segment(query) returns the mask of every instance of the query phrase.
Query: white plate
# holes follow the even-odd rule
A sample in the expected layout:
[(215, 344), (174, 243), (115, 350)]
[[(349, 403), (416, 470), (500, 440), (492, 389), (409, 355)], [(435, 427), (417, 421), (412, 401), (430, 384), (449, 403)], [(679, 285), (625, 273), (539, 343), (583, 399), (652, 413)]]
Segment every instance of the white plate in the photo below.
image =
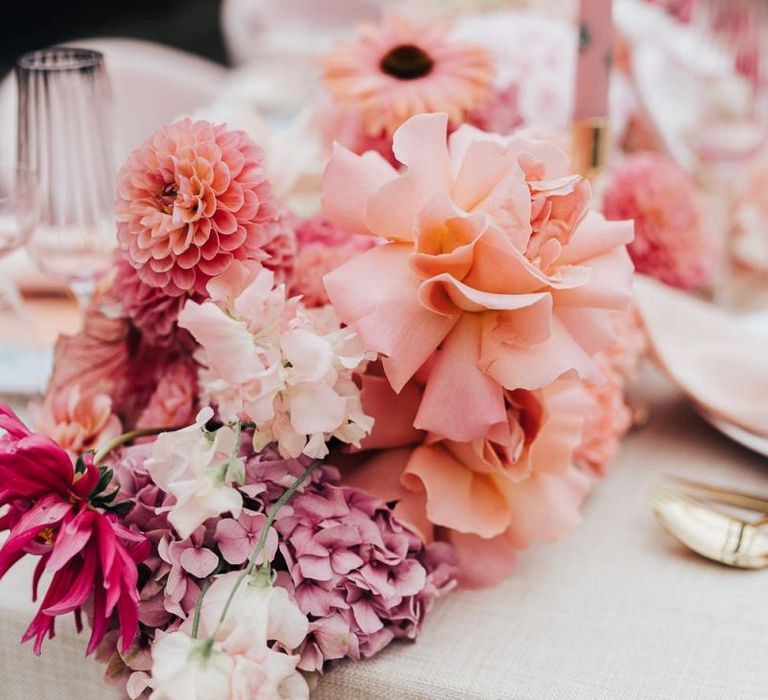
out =
[[(696, 406), (697, 412), (711, 425), (726, 436), (745, 447), (768, 457), (768, 437), (758, 435), (710, 414), (700, 406)], [(745, 315), (743, 320), (746, 326), (754, 331), (768, 335), (768, 310)]]

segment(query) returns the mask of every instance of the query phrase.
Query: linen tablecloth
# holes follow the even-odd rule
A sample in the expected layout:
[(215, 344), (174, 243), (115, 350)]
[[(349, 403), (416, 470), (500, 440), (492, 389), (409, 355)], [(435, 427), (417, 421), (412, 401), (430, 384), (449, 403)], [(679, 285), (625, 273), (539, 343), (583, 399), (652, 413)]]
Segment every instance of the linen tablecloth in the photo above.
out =
[[(673, 473), (768, 493), (768, 461), (726, 440), (701, 421), (669, 384), (652, 374), (641, 383), (652, 412), (650, 425), (628, 438), (612, 476), (598, 487), (585, 506), (583, 524), (558, 544), (537, 547), (521, 556), (517, 572), (507, 581), (491, 590), (456, 592), (436, 605), (417, 643), (394, 644), (372, 661), (342, 664), (324, 676), (312, 698), (319, 700), (600, 700), (658, 699), (734, 700), (768, 698), (768, 572), (737, 571), (711, 563), (686, 551), (657, 525), (645, 500), (650, 485), (660, 474)], [(0, 586), (0, 696), (4, 700), (53, 699), (104, 700), (114, 697), (101, 683), (101, 667), (83, 656), (84, 639), (75, 637), (70, 625), (62, 625), (59, 637), (46, 645), (42, 659), (35, 659), (30, 647), (16, 644), (31, 616), (28, 566), (13, 572)]]

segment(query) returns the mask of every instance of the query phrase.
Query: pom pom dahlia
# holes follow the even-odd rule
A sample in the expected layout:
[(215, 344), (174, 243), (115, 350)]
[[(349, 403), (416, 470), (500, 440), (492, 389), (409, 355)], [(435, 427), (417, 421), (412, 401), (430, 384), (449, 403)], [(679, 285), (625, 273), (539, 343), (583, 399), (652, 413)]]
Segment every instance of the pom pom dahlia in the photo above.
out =
[(446, 28), (437, 25), (417, 26), (400, 17), (392, 17), (380, 25), (363, 25), (357, 38), (339, 45), (325, 60), (325, 81), (335, 99), (343, 104), (357, 108), (362, 115), (364, 130), (369, 136), (391, 135), (401, 124), (414, 115), (430, 112), (447, 112), (454, 127), (463, 121), (465, 113), (480, 106), (488, 94), (494, 74), (493, 59), (484, 47), (451, 39)]
[(632, 239), (631, 223), (610, 223), (589, 209), (590, 183), (569, 173), (567, 156), (557, 147), (545, 142), (487, 134), (464, 124), (446, 140), (447, 117), (435, 114), (413, 117), (394, 136), (395, 155), (408, 168), (400, 173), (374, 153), (356, 155), (339, 146), (326, 170), (323, 188), (325, 216), (347, 230), (379, 236), (388, 241), (354, 258), (324, 278), (328, 295), (339, 318), (358, 333), (366, 350), (384, 354), (383, 367), (393, 388), (399, 392), (416, 373), (425, 374), (426, 388), (414, 426), (462, 442), (485, 437), (494, 427), (508, 424), (503, 392), (544, 387), (572, 369), (583, 378), (600, 378), (591, 356), (611, 343), (610, 313), (628, 305), (632, 267), (624, 245)]
[(232, 261), (264, 258), (258, 243), (264, 239), (262, 228), (274, 217), (273, 195), (264, 172), (262, 152), (244, 132), (227, 130), (224, 125), (215, 126), (207, 122), (186, 119), (162, 128), (131, 155), (120, 171), (116, 211), (118, 240), (129, 261), (137, 269), (140, 279), (149, 286), (162, 288), (167, 295), (178, 296), (192, 292), (204, 294), (207, 281), (226, 270)]
[(133, 324), (151, 344), (163, 347), (170, 347), (177, 339), (177, 320), (180, 311), (188, 297), (199, 298), (200, 295), (192, 294), (171, 295), (163, 288), (147, 284), (128, 260), (122, 258), (118, 261), (114, 285), (114, 294), (120, 301), (123, 308), (130, 318)]
[(283, 284), (292, 279), (297, 251), (296, 220), (293, 214), (287, 208), (282, 207), (274, 219), (265, 228), (266, 241), (263, 246), (263, 251), (266, 257), (263, 262), (264, 267), (272, 271), (274, 275), (275, 284)]

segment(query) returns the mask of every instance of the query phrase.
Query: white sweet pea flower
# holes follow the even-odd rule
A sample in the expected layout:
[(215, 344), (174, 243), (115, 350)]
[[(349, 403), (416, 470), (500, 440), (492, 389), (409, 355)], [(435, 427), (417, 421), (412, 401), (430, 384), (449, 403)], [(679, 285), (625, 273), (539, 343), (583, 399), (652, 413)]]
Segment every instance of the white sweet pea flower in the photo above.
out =
[(202, 366), (199, 377), (204, 398), (215, 404), (222, 420), (246, 420), (255, 424), (254, 445), (256, 451), (275, 441), (282, 456), (294, 458), (303, 454), (321, 459), (328, 453), (327, 442), (333, 438), (356, 445), (370, 432), (374, 421), (363, 413), (358, 388), (352, 378), (354, 371), (363, 371), (367, 358), (356, 334), (350, 328), (342, 328), (331, 308), (304, 310), (298, 298), (286, 299), (284, 285), (273, 288), (273, 275), (268, 269), (239, 273), (212, 282), (212, 299), (199, 304), (188, 300), (180, 316), (179, 325), (189, 330), (202, 347), (199, 356)]
[(196, 423), (180, 430), (159, 435), (152, 447), (152, 453), (145, 465), (148, 472), (156, 484), (175, 497), (176, 503), (169, 507), (168, 520), (182, 539), (188, 537), (207, 519), (229, 512), (237, 518), (242, 508), (242, 495), (232, 484), (243, 483), (245, 475), (243, 462), (237, 456), (239, 445), (239, 431), (225, 425), (211, 435), (205, 431), (205, 425), (213, 415), (212, 409), (206, 408), (197, 415)]
[(233, 697), (232, 684), (235, 667), (235, 658), (222, 652), (216, 645), (212, 647), (206, 646), (206, 641), (193, 639), (181, 631), (168, 634), (159, 634), (152, 647), (152, 675), (151, 686), (154, 688), (149, 700), (229, 700)]

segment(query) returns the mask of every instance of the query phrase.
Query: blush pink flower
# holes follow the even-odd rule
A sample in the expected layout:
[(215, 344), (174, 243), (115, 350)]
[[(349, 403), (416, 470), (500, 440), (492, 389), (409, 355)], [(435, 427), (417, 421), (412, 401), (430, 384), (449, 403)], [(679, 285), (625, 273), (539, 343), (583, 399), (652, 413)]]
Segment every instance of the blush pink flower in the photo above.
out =
[(377, 240), (371, 237), (348, 233), (321, 216), (317, 216), (301, 223), (296, 230), (298, 242), (298, 252), (295, 259), (295, 266), (288, 291), (291, 296), (300, 295), (305, 306), (313, 308), (323, 306), (329, 303), (323, 282), (324, 276), (358, 254), (376, 245)]
[(361, 337), (366, 350), (382, 353), (385, 373), (395, 391), (400, 391), (417, 372), (427, 384), (414, 426), (462, 442), (485, 437), (494, 427), (507, 425), (504, 391), (545, 387), (566, 372), (575, 371), (583, 378), (599, 377), (591, 356), (611, 342), (610, 315), (628, 304), (632, 267), (624, 245), (632, 239), (631, 223), (610, 223), (589, 209), (589, 182), (568, 172), (568, 159), (558, 147), (544, 142), (487, 134), (464, 124), (446, 140), (447, 116), (438, 114), (413, 117), (394, 136), (395, 155), (407, 168), (399, 173), (374, 153), (358, 156), (343, 148), (336, 149), (324, 176), (324, 215), (347, 230), (382, 237), (387, 243), (367, 251), (325, 277), (326, 288), (336, 314)]
[(638, 272), (654, 277), (667, 284), (684, 289), (702, 288), (708, 284), (716, 262), (713, 241), (705, 226), (697, 201), (697, 197), (691, 177), (666, 156), (650, 153), (640, 153), (630, 156), (611, 173), (603, 198), (603, 211), (608, 220), (633, 219), (635, 224), (635, 239), (627, 248)]
[(446, 112), (454, 126), (461, 123), (466, 112), (477, 108), (488, 95), (494, 73), (493, 58), (484, 47), (452, 39), (447, 28), (439, 25), (417, 26), (401, 17), (391, 17), (379, 25), (363, 25), (356, 38), (337, 46), (325, 59), (325, 81), (334, 99), (342, 104), (356, 108), (362, 116), (364, 130), (369, 136), (391, 135), (401, 124), (414, 115), (430, 112)]
[[(215, 538), (222, 556), (230, 565), (242, 565), (249, 559), (259, 539), (267, 516), (262, 513), (255, 513), (244, 510), (238, 519), (222, 519), (216, 525)], [(277, 551), (278, 543), (277, 533), (272, 528), (267, 536), (266, 547), (267, 556), (271, 560)], [(260, 554), (255, 561), (258, 566), (264, 561), (264, 555)]]
[(112, 413), (112, 401), (109, 395), (99, 393), (83, 394), (78, 384), (56, 392), (49, 393), (43, 402), (30, 404), (29, 410), (36, 427), (41, 432), (50, 437), (73, 458), (89, 450), (94, 450), (116, 437), (123, 431), (119, 418)]
[(197, 380), (196, 371), (190, 362), (180, 361), (171, 366), (164, 372), (146, 406), (143, 410), (136, 424), (136, 428), (176, 427), (186, 425), (193, 421), (197, 412)]
[(239, 448), (238, 435), (230, 426), (223, 426), (211, 434), (206, 431), (205, 425), (214, 416), (211, 408), (205, 408), (199, 412), (194, 424), (173, 432), (161, 433), (152, 444), (151, 456), (144, 464), (154, 482), (176, 500), (168, 509), (168, 520), (182, 539), (186, 539), (208, 519), (229, 512), (238, 517), (243, 503), (242, 496), (235, 486), (243, 481), (242, 466), (237, 457)]
[(204, 294), (207, 281), (226, 270), (232, 261), (264, 258), (258, 244), (264, 237), (263, 228), (274, 216), (273, 194), (264, 172), (262, 152), (244, 132), (227, 130), (224, 125), (214, 126), (208, 122), (185, 119), (162, 128), (132, 154), (120, 171), (116, 211), (118, 239), (121, 247), (143, 282), (152, 287), (162, 288), (169, 296), (180, 296), (192, 292)]
[(483, 438), (465, 442), (436, 439), (434, 435), (414, 433), (412, 425), (420, 401), (420, 390), (410, 383), (399, 396), (394, 395), (383, 377), (369, 374), (364, 377), (363, 407), (375, 417), (377, 428), (362, 448), (390, 448), (373, 454), (363, 465), (345, 473), (345, 482), (369, 491), (387, 501), (398, 501), (393, 514), (430, 542), (437, 537), (454, 545), (459, 567), (458, 577), (460, 584), (472, 587), (491, 585), (501, 580), (514, 566), (518, 552), (536, 541), (553, 541), (572, 529), (579, 521), (580, 503), (590, 487), (590, 478), (574, 467), (573, 454), (581, 442), (586, 413), (593, 409), (594, 401), (581, 382), (566, 378), (536, 392), (521, 390), (505, 392), (506, 421)]
[(108, 630), (113, 612), (118, 616), (122, 650), (130, 646), (138, 630), (138, 565), (149, 552), (149, 544), (144, 537), (121, 524), (113, 513), (106, 513), (94, 507), (89, 500), (98, 494), (101, 475), (88, 454), (75, 468), (70, 457), (61, 447), (45, 436), (30, 433), (7, 406), (0, 404), (0, 427), (5, 433), (0, 439), (0, 509), (8, 508), (0, 518), (0, 531), (9, 530), (9, 536), (0, 549), (0, 578), (27, 553), (40, 557), (33, 577), (33, 598), (37, 598), (37, 588), (43, 573), (51, 574), (50, 583), (38, 611), (24, 635), (23, 641), (35, 638), (34, 651), (39, 654), (45, 637), (54, 637), (55, 618), (73, 611), (79, 630), (83, 608), (90, 607), (92, 630), (87, 653), (94, 651)]

